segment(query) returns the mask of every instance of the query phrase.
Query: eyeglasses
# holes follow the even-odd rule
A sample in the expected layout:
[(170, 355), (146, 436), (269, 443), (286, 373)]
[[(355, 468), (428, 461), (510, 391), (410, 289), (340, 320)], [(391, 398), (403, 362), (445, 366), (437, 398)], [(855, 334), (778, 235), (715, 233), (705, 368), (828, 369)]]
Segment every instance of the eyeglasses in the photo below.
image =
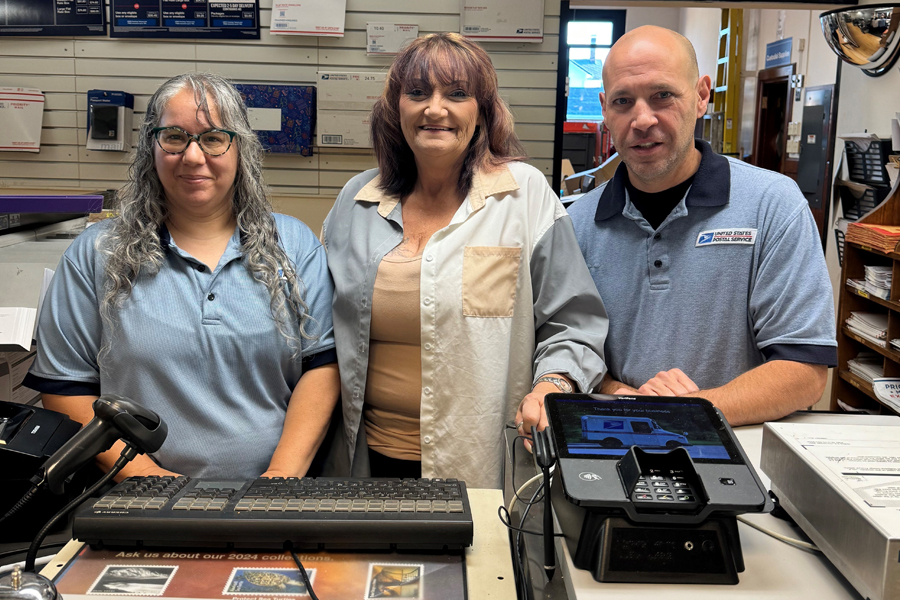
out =
[(211, 156), (220, 156), (228, 151), (236, 133), (231, 131), (219, 129), (213, 129), (197, 134), (191, 134), (178, 127), (171, 126), (169, 127), (156, 127), (151, 130), (151, 134), (155, 137), (160, 148), (165, 152), (172, 154), (177, 154), (185, 152), (191, 141), (195, 141), (203, 152)]

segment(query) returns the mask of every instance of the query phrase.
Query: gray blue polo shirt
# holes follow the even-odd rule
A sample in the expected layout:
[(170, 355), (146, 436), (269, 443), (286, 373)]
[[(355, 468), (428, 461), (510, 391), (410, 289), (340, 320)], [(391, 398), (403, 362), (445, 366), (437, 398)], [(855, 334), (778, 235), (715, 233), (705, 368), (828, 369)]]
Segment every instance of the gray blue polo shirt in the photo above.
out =
[[(286, 340), (278, 331), (270, 309), (268, 291), (245, 267), (237, 229), (214, 272), (175, 245), (164, 228), (160, 234), (166, 257), (157, 275), (141, 274), (119, 313), (116, 329), (105, 329), (98, 313), (98, 299), (104, 287), (103, 257), (94, 247), (110, 221), (90, 227), (72, 243), (59, 264), (41, 311), (37, 336), (37, 355), (25, 385), (43, 392), (65, 395), (97, 395), (110, 392), (126, 396), (157, 412), (168, 425), (169, 436), (154, 458), (162, 467), (191, 476), (250, 478), (265, 472), (280, 437), (288, 401), (304, 370), (335, 360), (331, 310), (333, 288), (324, 249), (309, 228), (294, 218), (275, 214), (280, 242), (305, 286), (310, 317), (308, 330), (318, 337), (302, 342), (302, 360), (294, 359)], [(111, 350), (98, 362), (98, 351), (107, 339)]]
[(713, 153), (708, 144), (697, 141), (703, 157), (691, 188), (656, 231), (630, 201), (625, 187), (626, 167), (621, 164), (612, 180), (581, 198), (569, 208), (579, 245), (608, 312), (610, 322), (605, 354), (611, 377), (637, 388), (662, 370), (681, 368), (702, 390), (720, 386), (768, 360), (788, 360), (832, 366), (836, 364), (835, 326), (832, 290), (818, 233), (807, 203), (795, 183), (788, 177)]

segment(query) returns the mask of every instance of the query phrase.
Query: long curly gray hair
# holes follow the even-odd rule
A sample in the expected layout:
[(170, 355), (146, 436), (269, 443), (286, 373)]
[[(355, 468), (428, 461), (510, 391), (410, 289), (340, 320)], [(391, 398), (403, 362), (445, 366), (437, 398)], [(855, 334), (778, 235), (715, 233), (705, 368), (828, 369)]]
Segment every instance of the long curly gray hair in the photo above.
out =
[[(152, 129), (158, 125), (169, 101), (184, 89), (192, 89), (200, 113), (215, 127), (236, 132), (231, 151), (238, 150), (237, 172), (233, 189), (233, 212), (241, 234), (241, 250), (245, 258), (243, 262), (255, 279), (266, 286), (270, 295), (270, 308), (279, 331), (293, 350), (295, 358), (300, 354), (302, 342), (293, 332), (292, 322), (298, 325), (300, 338), (314, 339), (307, 331), (308, 317), (304, 285), (295, 270), (292, 262), (280, 246), (268, 191), (262, 176), (263, 149), (249, 122), (245, 105), (235, 87), (221, 76), (207, 73), (189, 73), (174, 77), (163, 84), (150, 99), (128, 175), (128, 181), (119, 192), (117, 201), (119, 216), (107, 233), (98, 240), (96, 248), (106, 256), (106, 286), (100, 302), (100, 315), (107, 326), (114, 327), (116, 311), (130, 294), (140, 274), (157, 274), (165, 258), (158, 231), (169, 215), (164, 191), (155, 168)], [(214, 121), (210, 109), (211, 104), (217, 109), (219, 122)]]

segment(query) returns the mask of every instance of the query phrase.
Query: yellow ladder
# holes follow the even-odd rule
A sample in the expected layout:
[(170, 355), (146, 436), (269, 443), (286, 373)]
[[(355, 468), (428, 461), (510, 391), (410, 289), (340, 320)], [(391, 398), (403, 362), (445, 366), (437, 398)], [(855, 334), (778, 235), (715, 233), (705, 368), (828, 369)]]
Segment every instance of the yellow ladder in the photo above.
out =
[(722, 122), (721, 137), (715, 136), (712, 140), (713, 151), (724, 154), (738, 154), (740, 127), (740, 116), (739, 107), (741, 74), (740, 63), (740, 53), (742, 41), (742, 24), (743, 20), (742, 9), (721, 9), (721, 24), (718, 40), (718, 55), (715, 78), (713, 82), (713, 112)]

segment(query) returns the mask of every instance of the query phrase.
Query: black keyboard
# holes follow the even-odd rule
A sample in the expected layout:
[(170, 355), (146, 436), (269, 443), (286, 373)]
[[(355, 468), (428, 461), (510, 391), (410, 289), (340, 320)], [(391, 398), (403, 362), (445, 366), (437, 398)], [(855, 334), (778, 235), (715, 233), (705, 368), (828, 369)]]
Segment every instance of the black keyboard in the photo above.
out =
[(472, 545), (473, 523), (465, 483), (454, 479), (389, 479), (279, 478), (250, 480), (208, 480), (183, 477), (132, 477), (118, 484), (102, 497), (88, 500), (76, 510), (73, 523), (73, 537), (94, 546), (157, 547), (175, 546), (283, 549), (289, 544), (296, 549), (389, 549), (458, 550)]

